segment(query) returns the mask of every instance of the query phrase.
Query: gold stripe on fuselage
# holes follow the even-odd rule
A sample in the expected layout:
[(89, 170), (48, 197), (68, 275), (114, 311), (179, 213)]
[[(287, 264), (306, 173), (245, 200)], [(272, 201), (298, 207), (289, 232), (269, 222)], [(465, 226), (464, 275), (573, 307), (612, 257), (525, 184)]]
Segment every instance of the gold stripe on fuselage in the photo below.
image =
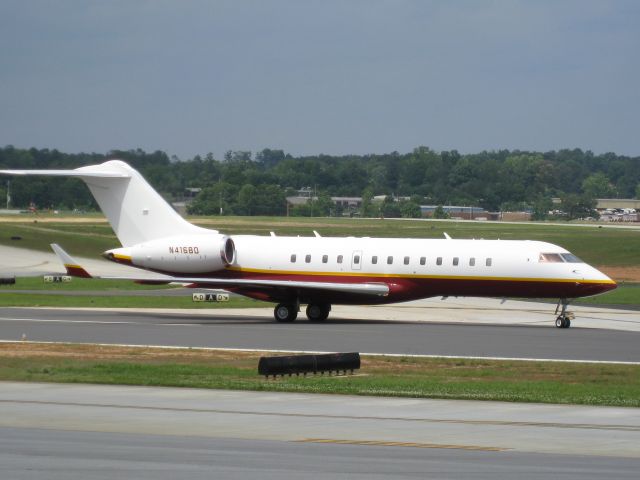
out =
[(319, 276), (362, 277), (390, 278), (409, 279), (429, 279), (452, 280), (478, 280), (501, 281), (534, 282), (565, 283), (574, 283), (613, 284), (617, 283), (612, 280), (569, 279), (565, 278), (541, 278), (505, 277), (473, 276), (428, 275), (416, 274), (399, 274), (377, 273), (347, 272), (328, 272), (306, 271), (271, 270), (247, 268), (229, 266), (225, 269), (245, 273), (253, 273), (277, 275), (298, 276), (302, 275)]

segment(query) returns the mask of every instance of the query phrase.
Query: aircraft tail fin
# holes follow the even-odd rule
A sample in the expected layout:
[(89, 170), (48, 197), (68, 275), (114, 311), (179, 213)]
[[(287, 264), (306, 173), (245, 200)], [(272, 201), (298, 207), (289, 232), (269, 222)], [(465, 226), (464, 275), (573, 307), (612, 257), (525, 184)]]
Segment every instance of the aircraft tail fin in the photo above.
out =
[(101, 164), (83, 167), (72, 170), (0, 170), (0, 173), (16, 175), (68, 176), (81, 178), (87, 185), (108, 220), (121, 243), (125, 247), (164, 237), (186, 234), (211, 233), (212, 231), (192, 225), (180, 216), (145, 180), (140, 173), (121, 160), (111, 160)]
[(90, 274), (76, 261), (63, 249), (57, 244), (54, 243), (50, 245), (54, 252), (63, 264), (69, 276), (84, 278), (93, 278), (91, 274)]

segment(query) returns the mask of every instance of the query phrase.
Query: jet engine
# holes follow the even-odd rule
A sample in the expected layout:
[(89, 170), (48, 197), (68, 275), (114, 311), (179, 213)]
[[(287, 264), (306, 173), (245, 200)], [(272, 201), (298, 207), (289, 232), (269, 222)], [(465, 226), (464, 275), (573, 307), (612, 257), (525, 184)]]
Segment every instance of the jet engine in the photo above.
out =
[(183, 235), (153, 240), (128, 247), (110, 250), (104, 253), (105, 257), (120, 263), (128, 263), (127, 259), (134, 266), (161, 272), (181, 274), (199, 274), (219, 271), (234, 263), (236, 259), (236, 252), (233, 240), (228, 236), (220, 234), (199, 234), (197, 235)]

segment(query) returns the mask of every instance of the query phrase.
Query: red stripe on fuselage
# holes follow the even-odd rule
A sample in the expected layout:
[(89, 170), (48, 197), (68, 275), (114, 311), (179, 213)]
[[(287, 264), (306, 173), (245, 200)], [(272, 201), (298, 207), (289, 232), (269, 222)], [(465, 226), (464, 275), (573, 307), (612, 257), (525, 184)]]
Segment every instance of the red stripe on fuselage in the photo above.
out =
[[(280, 280), (335, 283), (385, 283), (390, 287), (389, 295), (383, 297), (337, 292), (309, 290), (300, 294), (316, 300), (321, 300), (333, 303), (375, 304), (399, 302), (437, 296), (513, 297), (534, 298), (572, 298), (595, 295), (617, 288), (615, 283), (602, 283), (554, 280), (510, 279), (454, 277), (450, 278), (434, 277), (402, 277), (331, 275), (295, 274), (274, 274), (228, 270), (224, 272), (217, 272), (216, 278), (231, 278), (247, 280)], [(265, 296), (274, 301), (280, 301), (292, 296), (284, 287), (277, 288), (241, 287), (231, 285), (226, 289), (265, 301)]]

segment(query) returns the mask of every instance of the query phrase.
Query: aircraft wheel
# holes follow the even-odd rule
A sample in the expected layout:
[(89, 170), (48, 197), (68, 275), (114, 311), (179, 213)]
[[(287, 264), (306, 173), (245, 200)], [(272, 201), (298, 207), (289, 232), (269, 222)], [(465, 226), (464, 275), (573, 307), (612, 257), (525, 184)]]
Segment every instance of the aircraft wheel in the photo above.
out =
[(565, 328), (569, 328), (571, 325), (571, 320), (568, 318), (566, 318), (566, 323)]
[(289, 323), (295, 321), (297, 317), (297, 310), (295, 305), (282, 303), (277, 305), (274, 309), (274, 317), (277, 322), (285, 323)]
[(565, 328), (565, 324), (564, 317), (560, 316), (559, 316), (556, 318), (555, 325), (557, 328)]
[(320, 322), (325, 321), (328, 317), (329, 313), (331, 309), (330, 305), (326, 304), (309, 304), (306, 310), (306, 314), (310, 322)]

